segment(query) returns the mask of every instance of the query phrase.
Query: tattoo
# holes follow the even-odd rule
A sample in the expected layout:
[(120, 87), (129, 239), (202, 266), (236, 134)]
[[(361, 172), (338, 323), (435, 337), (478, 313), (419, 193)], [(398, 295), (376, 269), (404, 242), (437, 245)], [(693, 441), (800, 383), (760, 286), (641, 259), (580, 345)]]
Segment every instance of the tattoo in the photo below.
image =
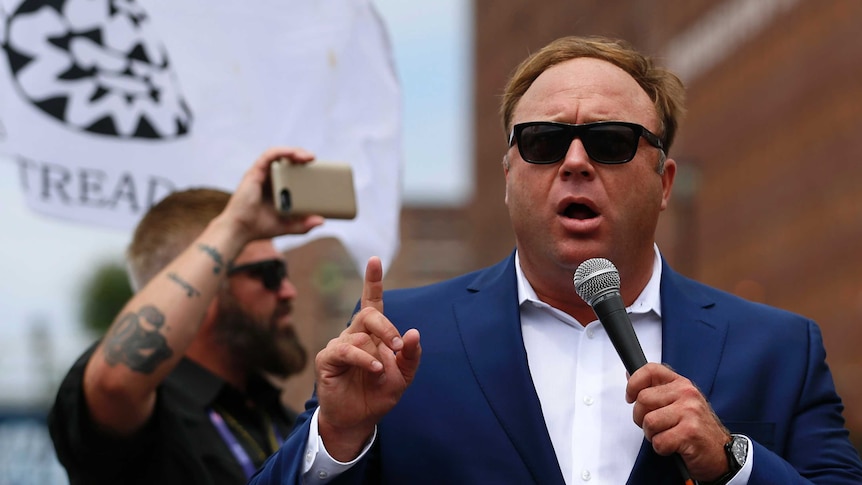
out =
[(144, 305), (137, 313), (128, 313), (120, 317), (110, 330), (104, 341), (104, 350), (107, 363), (112, 367), (119, 363), (125, 365), (132, 370), (146, 374), (151, 374), (159, 364), (173, 355), (172, 349), (168, 347), (165, 337), (160, 332), (164, 324), (164, 315), (155, 307), (151, 305)]
[(198, 248), (209, 255), (214, 261), (216, 265), (213, 269), (213, 273), (218, 275), (224, 266), (224, 261), (222, 256), (217, 249), (211, 246), (201, 243), (197, 245)]
[(200, 292), (196, 289), (190, 284), (182, 279), (175, 273), (172, 272), (167, 275), (169, 279), (175, 282), (182, 287), (185, 291), (188, 297), (200, 296)]

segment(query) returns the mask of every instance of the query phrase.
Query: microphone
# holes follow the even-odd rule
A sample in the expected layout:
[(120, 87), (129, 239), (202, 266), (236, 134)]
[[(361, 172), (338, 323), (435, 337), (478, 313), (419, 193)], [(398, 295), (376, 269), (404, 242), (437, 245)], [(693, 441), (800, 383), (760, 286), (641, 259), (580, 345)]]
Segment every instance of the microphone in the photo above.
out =
[(573, 278), (576, 291), (581, 298), (592, 307), (597, 317), (602, 324), (630, 376), (647, 362), (641, 346), (634, 331), (620, 294), (620, 276), (615, 266), (609, 260), (602, 258), (594, 258), (584, 261), (577, 269)]
[[(646, 364), (647, 360), (633, 328), (620, 293), (620, 274), (611, 261), (603, 258), (592, 258), (581, 263), (574, 274), (573, 280), (576, 292), (592, 308), (608, 335), (612, 344), (630, 375)], [(674, 453), (673, 459), (686, 485), (694, 484), (681, 456)]]

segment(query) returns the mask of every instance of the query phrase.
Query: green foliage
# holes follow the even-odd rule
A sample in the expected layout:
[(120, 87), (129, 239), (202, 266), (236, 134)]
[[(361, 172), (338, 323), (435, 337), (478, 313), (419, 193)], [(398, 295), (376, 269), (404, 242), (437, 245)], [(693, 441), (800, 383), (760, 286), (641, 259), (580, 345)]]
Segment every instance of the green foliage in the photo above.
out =
[(131, 296), (132, 292), (124, 266), (113, 262), (108, 262), (98, 266), (93, 274), (84, 285), (82, 293), (81, 318), (85, 327), (100, 335), (104, 334)]

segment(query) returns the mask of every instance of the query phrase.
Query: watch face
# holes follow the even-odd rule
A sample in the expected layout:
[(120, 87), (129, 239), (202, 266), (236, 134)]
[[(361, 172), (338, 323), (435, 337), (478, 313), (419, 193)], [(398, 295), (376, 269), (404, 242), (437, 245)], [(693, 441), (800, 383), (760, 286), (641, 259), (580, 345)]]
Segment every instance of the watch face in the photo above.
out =
[(741, 436), (734, 436), (731, 445), (731, 452), (733, 456), (737, 463), (741, 466), (745, 463), (747, 455), (748, 447), (748, 440)]

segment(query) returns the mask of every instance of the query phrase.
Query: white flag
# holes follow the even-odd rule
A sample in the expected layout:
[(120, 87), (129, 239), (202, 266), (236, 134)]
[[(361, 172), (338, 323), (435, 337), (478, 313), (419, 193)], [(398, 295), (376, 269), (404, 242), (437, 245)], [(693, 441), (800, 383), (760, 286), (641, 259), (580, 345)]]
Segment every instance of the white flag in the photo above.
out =
[(284, 250), (320, 237), (338, 237), (363, 272), (367, 257), (378, 254), (387, 266), (397, 253), (401, 194), (401, 151), (400, 94), (385, 29), (369, 0), (258, 0), (239, 2), (192, 0), (168, 1), (98, 0), (3, 0), (0, 34), (4, 45), (0, 62), (0, 149), (17, 163), (26, 204), (38, 212), (76, 221), (131, 229), (147, 209), (171, 191), (194, 186), (209, 186), (233, 190), (250, 164), (265, 148), (277, 145), (301, 146), (314, 152), (320, 161), (348, 163), (353, 167), (358, 206), (357, 218), (350, 221), (330, 220), (305, 236), (284, 236), (276, 242)]

